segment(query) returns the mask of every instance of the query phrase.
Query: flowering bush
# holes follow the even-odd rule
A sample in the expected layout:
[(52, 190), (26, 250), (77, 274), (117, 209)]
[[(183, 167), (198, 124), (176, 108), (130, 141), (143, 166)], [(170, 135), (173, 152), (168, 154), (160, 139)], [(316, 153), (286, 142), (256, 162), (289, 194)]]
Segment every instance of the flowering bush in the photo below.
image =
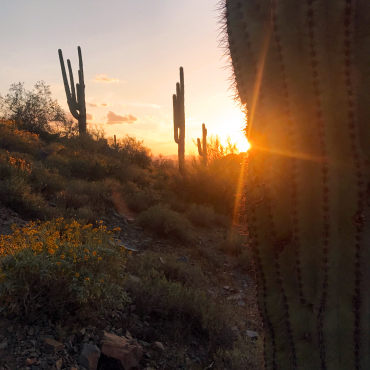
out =
[[(55, 315), (60, 319), (67, 314), (76, 314), (80, 313), (88, 308), (90, 316), (104, 304), (113, 305), (119, 307), (130, 302), (122, 287), (126, 275), (124, 271), (127, 260), (127, 252), (121, 244), (116, 242), (111, 231), (107, 231), (106, 227), (101, 224), (98, 228), (93, 228), (92, 224), (82, 225), (75, 221), (68, 223), (61, 218), (51, 222), (32, 222), (23, 228), (13, 228), (13, 235), (0, 235), (0, 306), (8, 312), (13, 312), (27, 320), (34, 320), (44, 313)], [(118, 227), (112, 231), (119, 231)]]

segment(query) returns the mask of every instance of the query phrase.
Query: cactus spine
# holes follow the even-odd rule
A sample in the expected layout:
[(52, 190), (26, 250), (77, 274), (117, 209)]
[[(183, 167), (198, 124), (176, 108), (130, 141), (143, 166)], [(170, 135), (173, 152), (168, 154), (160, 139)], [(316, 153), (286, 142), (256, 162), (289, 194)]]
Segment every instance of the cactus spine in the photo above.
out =
[(67, 62), (69, 71), (70, 82), (71, 88), (69, 85), (66, 73), (63, 57), (62, 50), (60, 49), (58, 50), (63, 79), (67, 100), (68, 105), (71, 113), (74, 118), (78, 120), (79, 130), (80, 135), (86, 133), (86, 114), (85, 91), (83, 65), (81, 49), (78, 45), (79, 67), (78, 75), (79, 79), (79, 83), (76, 83), (76, 88), (75, 90), (73, 74), (70, 61), (68, 58)]
[(180, 83), (176, 83), (176, 94), (173, 94), (173, 109), (174, 131), (174, 140), (178, 145), (178, 155), (179, 169), (180, 173), (185, 174), (185, 119), (184, 96), (184, 76), (183, 67), (180, 67)]
[(203, 149), (201, 142), (199, 138), (197, 138), (198, 153), (202, 158), (202, 162), (205, 167), (207, 164), (207, 130), (204, 123), (202, 125), (202, 137)]
[(246, 133), (251, 145), (245, 189), (245, 216), (252, 242), (258, 286), (259, 305), (265, 328), (265, 357), (266, 369), (345, 370), (370, 370), (370, 214), (369, 210), (370, 98), (370, 2), (359, 0), (224, 0), (222, 10), (225, 23), (225, 43), (230, 53), (236, 90), (247, 115)]

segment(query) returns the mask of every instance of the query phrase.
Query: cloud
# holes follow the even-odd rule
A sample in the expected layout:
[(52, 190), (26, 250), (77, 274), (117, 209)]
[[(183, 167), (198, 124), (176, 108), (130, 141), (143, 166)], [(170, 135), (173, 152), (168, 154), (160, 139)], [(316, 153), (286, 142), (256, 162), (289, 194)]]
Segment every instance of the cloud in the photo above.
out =
[(92, 114), (86, 113), (86, 116), (87, 120), (94, 120), (94, 116)]
[(100, 75), (95, 75), (95, 78), (91, 81), (101, 83), (99, 82), (106, 83), (124, 83), (127, 81), (122, 81), (116, 78), (109, 78), (107, 74), (98, 74)]
[(111, 103), (89, 103), (87, 104), (91, 107), (108, 107), (114, 105)]
[(108, 122), (106, 123), (110, 124), (114, 124), (127, 123), (131, 124), (138, 120), (137, 119), (137, 118), (130, 114), (123, 116), (118, 115), (111, 111), (109, 111), (108, 115), (107, 113)]

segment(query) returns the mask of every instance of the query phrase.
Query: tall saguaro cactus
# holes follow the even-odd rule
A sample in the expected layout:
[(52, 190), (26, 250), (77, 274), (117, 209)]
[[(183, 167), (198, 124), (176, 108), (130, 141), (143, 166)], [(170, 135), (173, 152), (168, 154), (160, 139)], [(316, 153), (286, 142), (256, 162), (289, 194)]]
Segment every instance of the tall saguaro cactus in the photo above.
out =
[(178, 145), (178, 155), (179, 169), (180, 173), (185, 173), (185, 119), (184, 96), (184, 76), (183, 67), (180, 67), (180, 83), (176, 83), (176, 94), (173, 94), (173, 109), (174, 131), (174, 140)]
[(67, 102), (71, 113), (74, 118), (78, 120), (79, 128), (79, 135), (86, 133), (86, 114), (85, 91), (83, 65), (81, 49), (78, 45), (79, 67), (78, 75), (79, 79), (79, 83), (76, 83), (76, 88), (75, 90), (73, 74), (69, 58), (67, 61), (69, 73), (70, 81), (70, 88), (68, 81), (65, 68), (62, 51), (61, 49), (58, 50), (64, 85), (67, 98)]
[[(202, 125), (202, 145), (199, 138), (197, 138), (197, 142), (198, 152), (199, 154), (202, 158), (202, 162), (205, 167), (207, 164), (207, 130), (204, 123)], [(203, 144), (203, 148), (202, 146)]]
[(223, 7), (225, 26), (225, 41), (230, 53), (237, 94), (247, 113), (246, 133), (251, 144), (245, 190), (245, 213), (253, 250), (258, 284), (259, 305), (265, 326), (265, 359), (267, 369), (279, 370), (361, 370), (370, 369), (370, 214), (369, 210), (370, 98), (370, 1), (360, 0), (224, 0)]

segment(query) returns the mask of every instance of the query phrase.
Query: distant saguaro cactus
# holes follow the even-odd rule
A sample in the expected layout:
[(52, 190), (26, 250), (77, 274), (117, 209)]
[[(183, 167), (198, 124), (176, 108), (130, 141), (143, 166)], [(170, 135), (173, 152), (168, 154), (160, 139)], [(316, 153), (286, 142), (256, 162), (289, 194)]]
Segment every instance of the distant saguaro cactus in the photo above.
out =
[(184, 76), (183, 67), (180, 67), (180, 83), (176, 83), (176, 94), (173, 94), (173, 109), (174, 131), (174, 140), (178, 145), (178, 155), (179, 169), (180, 173), (185, 173), (185, 119), (184, 96)]
[[(78, 120), (79, 128), (79, 134), (86, 134), (86, 112), (85, 93), (85, 89), (83, 67), (81, 49), (78, 45), (79, 67), (78, 75), (79, 79), (79, 83), (76, 83), (76, 90), (75, 90), (73, 74), (70, 61), (68, 58), (67, 62), (69, 71), (70, 83), (71, 87), (70, 89), (67, 77), (61, 48), (58, 50), (64, 85), (67, 98), (67, 102), (71, 113), (74, 118)], [(77, 95), (75, 94), (77, 89)]]
[(118, 146), (116, 139), (116, 135), (114, 135), (114, 143), (113, 147), (117, 152), (119, 148), (119, 144)]
[(254, 257), (258, 287), (259, 304), (265, 327), (265, 367), (270, 370), (370, 370), (370, 109), (370, 0), (224, 0), (223, 5), (225, 25), (225, 40), (230, 53), (235, 84), (242, 105), (247, 112), (246, 132), (251, 143), (245, 191), (245, 214)]
[(197, 142), (198, 152), (201, 157), (202, 157), (202, 161), (203, 165), (207, 166), (207, 130), (204, 123), (202, 125), (202, 137), (203, 149), (201, 142), (199, 138), (197, 138)]

